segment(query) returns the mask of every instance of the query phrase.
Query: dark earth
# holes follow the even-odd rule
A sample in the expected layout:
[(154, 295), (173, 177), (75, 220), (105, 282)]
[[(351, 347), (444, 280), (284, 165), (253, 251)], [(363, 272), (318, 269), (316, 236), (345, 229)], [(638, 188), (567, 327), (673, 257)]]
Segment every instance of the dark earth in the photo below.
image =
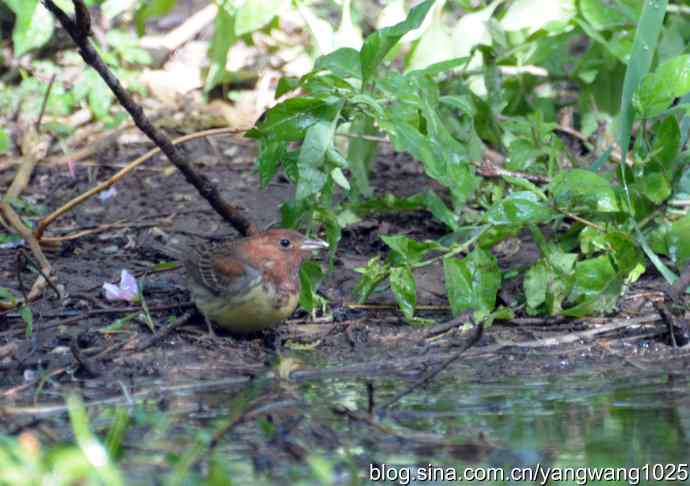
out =
[[(150, 471), (167, 473), (180, 463), (205, 476), (207, 452), (221, 442), (237, 472), (245, 462), (256, 472), (272, 471), (277, 484), (285, 483), (285, 464), (304, 464), (311, 451), (327, 451), (330, 458), (349, 448), (362, 451), (356, 459), (361, 473), (374, 457), (404, 451), (437, 463), (440, 457), (490, 463), (522, 451), (486, 432), (491, 428), (458, 427), (455, 417), (475, 415), (480, 422), (491, 410), (510, 418), (512, 392), (528, 390), (533, 383), (553, 383), (575, 395), (590, 397), (591, 390), (610, 389), (615, 379), (658, 399), (657, 409), (681, 432), (671, 406), (685, 409), (690, 346), (674, 347), (654, 302), (661, 301), (668, 286), (650, 265), (644, 277), (626, 291), (613, 315), (576, 319), (525, 316), (520, 305), (521, 277), (504, 281), (497, 303), (516, 308), (516, 318), (479, 329), (467, 317), (451, 320), (440, 264), (416, 271), (418, 315), (437, 322), (425, 327), (406, 324), (389, 290), (374, 293), (367, 305), (356, 305), (353, 290), (360, 275), (353, 270), (388, 251), (380, 236), (399, 233), (420, 240), (444, 237), (447, 229), (424, 211), (373, 215), (345, 229), (332, 266), (319, 290), (329, 305), (312, 314), (300, 310), (275, 331), (241, 338), (217, 329), (213, 338), (189, 301), (181, 270), (162, 270), (158, 264), (169, 259), (159, 249), (166, 242), (184, 245), (206, 238), (233, 238), (237, 235), (159, 154), (115, 185), (116, 193), (104, 200), (96, 196), (50, 225), (47, 236), (71, 235), (83, 230), (95, 232), (44, 250), (57, 275), (57, 289), (45, 288), (40, 299), (32, 303), (33, 333), (27, 338), (25, 322), (16, 310), (0, 310), (0, 434), (37, 433), (46, 444), (73, 440), (64, 398), (75, 391), (90, 409), (92, 426), (97, 432), (112, 431), (114, 409), (98, 405), (118, 405), (131, 415), (121, 463), (130, 478), (142, 483), (163, 482)], [(243, 208), (246, 215), (262, 229), (279, 221), (279, 205), (288, 200), (293, 189), (282, 176), (262, 191), (254, 170), (255, 146), (241, 137), (222, 136), (188, 142), (181, 147), (186, 158), (218, 186), (226, 200)], [(50, 212), (105, 179), (152, 147), (137, 130), (131, 129), (84, 162), (78, 162), (74, 178), (64, 164), (38, 164), (23, 198)], [(378, 194), (410, 195), (430, 187), (419, 163), (381, 143), (371, 182)], [(0, 248), (0, 285), (21, 296), (37, 277), (30, 250), (9, 245)], [(118, 282), (121, 270), (126, 268), (142, 281), (149, 322), (141, 306), (105, 300), (103, 282)], [(526, 233), (493, 248), (502, 267), (524, 268), (539, 255)], [(599, 426), (602, 413), (588, 401), (577, 425), (553, 416), (569, 434)], [(474, 385), (486, 386), (481, 392), (494, 398), (488, 406), (472, 408), (457, 397), (479, 393)], [(16, 169), (0, 161), (0, 195), (11, 185)], [(535, 448), (537, 462), (558, 456), (558, 438), (553, 446)], [(546, 413), (532, 422), (534, 430), (550, 430)], [(178, 107), (190, 125), (188, 107), (206, 103), (197, 99)], [(198, 2), (183, 1), (185, 10), (174, 24), (181, 22)], [(659, 441), (641, 440), (650, 448), (666, 453)], [(196, 129), (183, 128), (167, 129), (171, 138)], [(154, 422), (163, 415), (170, 419), (170, 430)], [(562, 414), (576, 415), (579, 409), (569, 405)], [(573, 140), (565, 140), (572, 151), (580, 151)], [(152, 30), (163, 32), (171, 26), (160, 24)], [(443, 399), (458, 405), (458, 409), (444, 406)], [(261, 435), (258, 424), (273, 431)], [(531, 400), (524, 407), (540, 410)]]
[[(359, 276), (352, 269), (387, 251), (379, 236), (399, 232), (418, 239), (442, 237), (444, 228), (423, 212), (375, 215), (345, 230), (333, 266), (319, 292), (329, 300), (328, 308), (311, 316), (300, 310), (279, 330), (248, 338), (237, 338), (219, 331), (216, 339), (208, 335), (204, 321), (193, 312), (188, 322), (170, 332), (170, 319), (192, 311), (180, 270), (154, 272), (154, 266), (167, 258), (157, 249), (164, 240), (187, 244), (201, 238), (234, 238), (236, 234), (184, 180), (157, 157), (116, 185), (117, 193), (103, 202), (97, 196), (55, 222), (47, 233), (57, 235), (119, 222), (121, 227), (71, 241), (46, 254), (57, 272), (63, 295), (62, 299), (50, 288), (31, 306), (34, 317), (32, 338), (25, 338), (25, 324), (15, 310), (0, 313), (0, 390), (5, 406), (50, 401), (72, 387), (81, 388), (88, 399), (104, 399), (120, 394), (118, 380), (126, 380), (136, 391), (139, 381), (153, 377), (171, 382), (257, 376), (279, 356), (299, 352), (322, 364), (317, 368), (296, 364), (294, 379), (307, 379), (329, 373), (367, 376), (394, 373), (416, 378), (447, 357), (465, 340), (458, 328), (443, 325), (449, 319), (440, 264), (418, 274), (418, 302), (421, 316), (433, 318), (440, 324), (426, 328), (407, 325), (396, 310), (389, 292), (374, 293), (370, 306), (355, 306), (352, 290)], [(658, 299), (663, 285), (658, 277), (646, 276), (622, 297), (618, 315), (578, 320), (519, 317), (512, 321), (496, 321), (460, 363), (475, 368), (480, 377), (573, 371), (584, 367), (619, 367), (683, 369), (689, 358), (688, 351), (669, 346), (667, 329), (652, 306), (650, 296)], [(240, 206), (261, 228), (279, 222), (278, 206), (290, 196), (291, 187), (281, 176), (265, 190), (259, 189), (253, 166), (254, 150), (250, 143), (225, 136), (185, 143), (184, 154), (220, 188), (225, 198)], [(117, 167), (139, 156), (149, 147), (142, 142), (108, 148), (97, 155), (98, 165), (79, 166), (74, 179), (65, 167), (38, 167), (26, 198), (52, 210), (115, 172)], [(384, 145), (377, 163), (373, 183), (378, 192), (408, 195), (427, 181), (414, 161)], [(145, 297), (156, 331), (152, 333), (137, 307), (105, 300), (101, 284), (118, 281), (121, 269), (128, 269), (144, 280)], [(20, 294), (20, 285), (29, 286), (36, 274), (24, 263), (18, 276), (19, 249), (0, 249), (0, 282)], [(504, 267), (524, 263), (537, 256), (529, 241), (517, 240), (494, 249)], [(498, 299), (510, 304), (519, 281), (507, 281)], [(598, 328), (632, 318), (631, 325), (599, 334)], [(38, 389), (34, 377), (47, 374), (51, 377)], [(116, 320), (134, 312), (134, 319), (116, 325)], [(588, 330), (592, 332), (580, 338), (571, 334)], [(12, 173), (2, 176), (6, 184)]]

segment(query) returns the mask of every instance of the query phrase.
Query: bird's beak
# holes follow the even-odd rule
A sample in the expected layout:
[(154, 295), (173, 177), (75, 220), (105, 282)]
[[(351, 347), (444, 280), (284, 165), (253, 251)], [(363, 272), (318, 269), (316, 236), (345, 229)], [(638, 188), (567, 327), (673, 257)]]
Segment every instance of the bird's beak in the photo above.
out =
[(314, 239), (305, 239), (300, 246), (300, 250), (307, 251), (311, 251), (325, 249), (329, 247), (328, 243), (322, 240)]

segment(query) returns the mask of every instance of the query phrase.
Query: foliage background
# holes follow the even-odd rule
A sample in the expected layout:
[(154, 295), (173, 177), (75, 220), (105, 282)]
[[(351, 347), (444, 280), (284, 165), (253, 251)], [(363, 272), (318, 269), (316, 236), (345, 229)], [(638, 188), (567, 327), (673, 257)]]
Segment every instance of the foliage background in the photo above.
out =
[[(265, 1), (219, 1), (208, 43), (208, 64), (202, 69), (203, 91), (210, 98), (218, 91), (232, 100), (239, 71), (230, 70), (229, 52), (239, 44), (270, 52), (286, 48), (286, 33), (301, 31), (310, 41), (299, 48), (312, 66), (297, 76), (289, 72), (275, 83), (275, 103), (247, 135), (260, 143), (257, 168), (264, 186), (281, 170), (296, 185), (295, 197), (282, 206), (283, 225), (313, 229), (324, 227), (334, 253), (343, 228), (376, 211), (425, 210), (448, 227), (448, 235), (437, 241), (412, 241), (401, 235), (383, 238), (391, 251), (385, 258), (374, 257), (362, 271), (357, 297), (363, 302), (373, 292), (389, 285), (406, 318), (415, 323), (416, 288), (414, 275), (417, 268), (442, 260), (450, 305), (455, 314), (471, 309), (486, 317), (496, 311), (496, 292), (507, 279), (523, 278), (521, 305), (498, 312), (505, 317), (516, 311), (579, 316), (612, 310), (620, 293), (652, 264), (670, 282), (688, 260), (687, 161), (690, 14), (687, 4), (637, 0), (601, 0), (427, 1), (410, 8), (403, 0), (374, 9), (370, 2)], [(63, 119), (86, 104), (93, 119), (110, 128), (125, 120), (108, 90), (91, 70), (63, 75), (79, 63), (72, 51), (59, 48), (54, 21), (38, 1), (2, 0), (5, 29), (11, 28), (11, 42), (2, 59), (10, 70), (0, 85), (5, 127), (0, 136), (0, 150), (11, 151), (10, 114), (39, 111), (48, 76), (58, 77), (46, 103), (47, 126), (59, 141), (68, 140), (72, 129)], [(136, 41), (152, 21), (171, 11), (177, 2), (169, 0), (118, 2), (93, 0), (87, 3), (100, 14), (102, 54), (132, 91), (145, 93), (136, 72), (154, 60)], [(379, 144), (384, 140), (418, 160), (428, 177), (444, 189), (425, 189), (408, 199), (376, 194), (370, 183)], [(535, 240), (542, 258), (528, 268), (500, 269), (490, 248), (515, 234)], [(302, 306), (312, 308), (320, 298), (313, 291), (321, 275), (317, 267), (304, 268)], [(500, 177), (479, 177), (488, 150), (499, 155)], [(562, 134), (570, 129), (584, 145), (581, 154), (569, 149)]]

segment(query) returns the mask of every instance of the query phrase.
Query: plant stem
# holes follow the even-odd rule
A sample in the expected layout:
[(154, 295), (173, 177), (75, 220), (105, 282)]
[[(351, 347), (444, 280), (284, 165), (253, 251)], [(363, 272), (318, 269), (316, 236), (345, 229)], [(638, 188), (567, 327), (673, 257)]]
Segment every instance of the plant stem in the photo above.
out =
[(454, 256), (460, 253), (466, 252), (469, 248), (471, 246), (477, 242), (478, 240), (491, 226), (487, 224), (483, 227), (472, 237), (459, 246), (453, 249), (446, 253), (429, 259), (421, 262), (416, 263), (411, 265), (412, 268), (419, 268), (430, 265), (439, 261), (446, 258)]

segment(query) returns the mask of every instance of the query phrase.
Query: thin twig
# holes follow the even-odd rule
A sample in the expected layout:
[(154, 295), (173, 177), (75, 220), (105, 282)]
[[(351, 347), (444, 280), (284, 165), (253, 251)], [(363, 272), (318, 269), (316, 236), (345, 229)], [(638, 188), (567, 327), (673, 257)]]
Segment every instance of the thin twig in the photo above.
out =
[[(0, 213), (3, 217), (26, 242), (29, 246), (34, 256), (38, 262), (42, 273), (39, 276), (34, 283), (31, 290), (27, 296), (27, 303), (36, 299), (41, 293), (48, 283), (46, 276), (50, 278), (53, 274), (52, 268), (49, 262), (45, 256), (38, 242), (29, 229), (23, 223), (21, 219), (7, 202), (0, 201)], [(0, 308), (7, 307), (0, 304)], [(8, 308), (16, 307), (13, 305)]]
[[(145, 115), (141, 106), (134, 101), (103, 61), (97, 52), (90, 43), (88, 38), (90, 34), (90, 20), (88, 10), (82, 0), (73, 0), (76, 16), (73, 20), (51, 0), (42, 0), (43, 4), (59, 21), (79, 48), (79, 52), (85, 62), (94, 68), (112, 91), (122, 106), (128, 111), (135, 123), (161, 150), (167, 157), (182, 173), (188, 182), (194, 186), (197, 190), (219, 214), (243, 235), (253, 234), (257, 231), (256, 226), (243, 216), (238, 208), (230, 205), (223, 200), (217, 187), (204, 176), (196, 172), (182, 156), (168, 137), (154, 126)], [(36, 234), (39, 239), (43, 232), (37, 232)]]
[(153, 336), (150, 337), (144, 342), (136, 348), (136, 352), (141, 352), (156, 344), (165, 338), (175, 330), (185, 325), (190, 321), (194, 314), (192, 312), (188, 312), (178, 318), (172, 323), (166, 326)]
[[(353, 310), (398, 310), (399, 306), (396, 304), (388, 304), (384, 303), (380, 304), (372, 303), (365, 303), (361, 304), (357, 303), (346, 303), (342, 307)], [(419, 311), (430, 311), (447, 312), (451, 307), (447, 305), (419, 305), (414, 308)]]
[(478, 164), (477, 169), (478, 174), (484, 177), (505, 177), (503, 176), (521, 178), (536, 183), (548, 183), (552, 180), (548, 177), (522, 172), (510, 171), (495, 165), (492, 161), (487, 158)]
[(462, 348), (454, 353), (428, 374), (424, 376), (405, 389), (400, 392), (395, 396), (380, 407), (381, 410), (385, 410), (394, 404), (398, 402), (404, 397), (433, 380), (436, 376), (463, 355), (463, 353), (476, 344), (480, 339), (483, 333), (484, 328), (482, 323), (479, 323), (475, 328), (473, 333), (463, 345)]
[(56, 78), (56, 74), (54, 72), (51, 77), (44, 97), (42, 103), (38, 117), (35, 124), (35, 128), (36, 132), (40, 132), (40, 128), (42, 120), (47, 104), (49, 98)]

